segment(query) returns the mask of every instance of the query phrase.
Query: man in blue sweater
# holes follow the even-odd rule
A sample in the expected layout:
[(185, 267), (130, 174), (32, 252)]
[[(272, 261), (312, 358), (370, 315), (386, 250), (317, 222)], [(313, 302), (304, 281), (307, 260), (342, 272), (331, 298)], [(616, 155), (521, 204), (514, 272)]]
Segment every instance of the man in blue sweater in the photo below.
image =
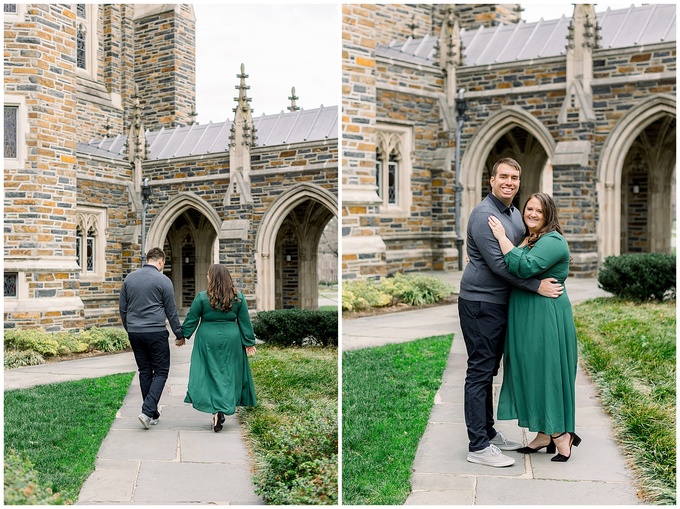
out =
[(545, 297), (557, 298), (562, 292), (562, 285), (552, 278), (542, 280), (517, 278), (508, 272), (500, 247), (488, 224), (488, 218), (491, 214), (500, 219), (508, 237), (516, 246), (525, 238), (525, 229), (521, 214), (511, 203), (519, 190), (521, 166), (512, 158), (503, 158), (493, 166), (490, 181), (492, 192), (472, 211), (467, 227), (467, 255), (469, 259), (461, 281), (458, 305), (460, 322), (468, 355), (468, 360), (465, 384), (465, 418), (470, 442), (467, 461), (495, 467), (502, 467), (514, 464), (514, 459), (501, 453), (501, 450), (517, 450), (522, 444), (510, 441), (502, 432), (494, 429), (492, 379), (498, 372), (504, 348), (510, 290), (514, 286), (538, 293)]
[(145, 266), (129, 274), (124, 280), (120, 294), (119, 309), (123, 325), (128, 334), (139, 371), (139, 378), (143, 401), (142, 412), (138, 417), (144, 428), (149, 429), (151, 424), (157, 424), (159, 419), (158, 404), (168, 376), (170, 364), (169, 335), (166, 325), (166, 317), (176, 338), (176, 346), (185, 344), (175, 302), (173, 285), (169, 278), (162, 273), (165, 262), (165, 253), (159, 248), (154, 248), (148, 251)]

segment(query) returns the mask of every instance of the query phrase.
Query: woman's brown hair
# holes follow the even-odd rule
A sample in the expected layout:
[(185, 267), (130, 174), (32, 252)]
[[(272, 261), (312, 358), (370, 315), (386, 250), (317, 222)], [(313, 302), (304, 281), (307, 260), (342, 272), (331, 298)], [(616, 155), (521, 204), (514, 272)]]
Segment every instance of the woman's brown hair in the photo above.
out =
[(233, 300), (237, 297), (237, 291), (233, 284), (231, 276), (226, 266), (219, 264), (210, 264), (208, 271), (208, 284), (207, 295), (209, 299), (210, 306), (214, 309), (226, 312), (231, 309)]
[(526, 200), (522, 213), (522, 219), (524, 215), (527, 205), (531, 199), (535, 198), (540, 202), (545, 223), (543, 227), (535, 234), (530, 234), (527, 242), (529, 247), (532, 248), (542, 235), (556, 230), (560, 235), (564, 235), (558, 220), (556, 206), (551, 196), (545, 193), (534, 193)]

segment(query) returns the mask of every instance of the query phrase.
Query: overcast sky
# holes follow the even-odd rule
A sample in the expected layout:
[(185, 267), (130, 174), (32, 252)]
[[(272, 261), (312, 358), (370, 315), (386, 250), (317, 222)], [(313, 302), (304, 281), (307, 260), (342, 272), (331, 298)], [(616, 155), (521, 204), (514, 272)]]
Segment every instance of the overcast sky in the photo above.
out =
[(199, 123), (220, 122), (233, 118), (234, 98), (238, 96), (237, 86), (241, 63), (245, 64), (250, 98), (255, 117), (265, 114), (276, 114), (290, 106), (291, 87), (296, 87), (297, 105), (305, 109), (339, 105), (340, 92), (340, 4), (259, 5), (217, 4), (194, 3), (196, 21), (197, 110)]
[[(194, 4), (196, 19), (197, 110), (199, 123), (218, 122), (233, 118), (233, 112), (241, 63), (245, 64), (249, 94), (255, 118), (264, 114), (276, 114), (290, 106), (291, 87), (295, 85), (298, 105), (305, 109), (340, 105), (341, 53), (340, 3), (288, 4), (250, 4), (246, 5), (230, 3), (210, 4), (199, 1)], [(524, 8), (522, 18), (529, 22), (558, 18), (563, 14), (571, 16), (574, 7), (570, 2), (550, 3), (521, 3)], [(608, 8), (626, 8), (632, 4), (625, 2), (596, 3), (596, 12), (602, 12)]]

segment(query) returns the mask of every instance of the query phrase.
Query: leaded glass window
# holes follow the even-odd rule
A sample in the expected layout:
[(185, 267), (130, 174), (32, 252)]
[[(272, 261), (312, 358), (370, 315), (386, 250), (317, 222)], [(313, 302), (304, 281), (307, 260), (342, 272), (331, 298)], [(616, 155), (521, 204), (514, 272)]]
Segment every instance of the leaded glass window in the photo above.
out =
[(390, 155), (388, 163), (387, 187), (388, 201), (389, 204), (397, 204), (398, 188), (398, 159), (397, 155), (393, 151)]
[(4, 297), (17, 297), (17, 285), (18, 273), (10, 273), (4, 272)]
[(376, 179), (377, 193), (379, 197), (383, 197), (381, 182), (382, 184), (382, 174), (383, 168), (382, 161), (377, 159), (376, 164)]
[(76, 12), (78, 17), (85, 19), (87, 19), (87, 9), (86, 4), (76, 4)]
[(78, 25), (77, 36), (77, 67), (82, 69), (86, 69), (86, 58), (87, 54), (86, 47), (85, 26), (82, 22)]
[(76, 231), (76, 249), (77, 265), (82, 268), (82, 230), (79, 226)]
[(9, 159), (18, 159), (18, 116), (19, 110), (18, 106), (4, 105), (4, 158)]
[(86, 240), (86, 272), (94, 272), (95, 268), (95, 232), (92, 227), (88, 232)]
[(4, 5), (3, 3), (4, 9), (4, 13), (15, 14), (19, 13), (18, 12), (17, 8), (17, 4), (9, 4), (5, 3)]

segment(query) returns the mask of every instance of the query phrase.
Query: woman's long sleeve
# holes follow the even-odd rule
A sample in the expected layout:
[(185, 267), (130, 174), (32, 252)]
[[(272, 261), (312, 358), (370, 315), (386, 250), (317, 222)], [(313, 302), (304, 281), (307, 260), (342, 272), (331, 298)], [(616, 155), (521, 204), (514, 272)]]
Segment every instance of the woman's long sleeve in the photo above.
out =
[(528, 250), (523, 250), (518, 248), (514, 248), (504, 256), (509, 272), (519, 277), (523, 278), (540, 277), (544, 272), (569, 256), (568, 246), (566, 240), (560, 235), (555, 233), (542, 236), (534, 246), (534, 247)]
[(256, 343), (254, 333), (247, 306), (246, 300), (242, 293), (239, 292), (239, 296), (241, 300), (238, 308), (237, 321), (241, 332), (242, 344), (245, 346), (254, 346)]
[(182, 330), (184, 338), (189, 338), (195, 331), (198, 326), (202, 313), (202, 306), (200, 297), (200, 293), (194, 299), (190, 308), (189, 312), (182, 325)]

